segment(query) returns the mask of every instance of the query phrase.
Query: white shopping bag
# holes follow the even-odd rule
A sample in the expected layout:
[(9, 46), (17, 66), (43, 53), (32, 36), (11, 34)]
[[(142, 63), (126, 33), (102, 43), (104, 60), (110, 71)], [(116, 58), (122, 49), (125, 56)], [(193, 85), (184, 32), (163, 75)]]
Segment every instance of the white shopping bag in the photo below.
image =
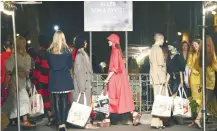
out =
[(102, 113), (109, 114), (108, 106), (109, 102), (109, 98), (107, 93), (105, 96), (103, 92), (102, 91), (101, 95), (99, 95), (97, 99), (94, 103), (93, 107), (94, 111), (101, 112)]
[[(163, 86), (163, 84), (160, 88), (159, 93), (160, 94), (156, 95), (153, 105), (151, 114), (154, 116), (163, 117), (167, 117), (165, 118), (171, 117), (171, 113), (173, 104), (173, 98), (169, 96), (168, 89), (168, 87), (164, 87)], [(162, 95), (162, 92), (163, 88), (165, 88), (166, 90), (166, 95)]]
[[(86, 127), (85, 126), (90, 116), (92, 109), (90, 106), (87, 106), (87, 102), (85, 92), (82, 92), (81, 94), (80, 92), (76, 102), (73, 102), (69, 111), (67, 119), (67, 122), (74, 125), (82, 127)], [(84, 105), (79, 103), (79, 101), (82, 93), (83, 96), (84, 94)]]
[(173, 116), (186, 118), (190, 118), (191, 116), (191, 108), (189, 104), (190, 103), (184, 90), (184, 89), (179, 87), (178, 91), (179, 95), (180, 96), (176, 96), (174, 100)]
[(44, 110), (43, 99), (41, 95), (37, 93), (39, 92), (36, 91), (35, 85), (32, 89), (31, 91), (30, 89), (30, 111), (29, 116), (32, 117), (36, 117), (41, 115), (44, 114)]

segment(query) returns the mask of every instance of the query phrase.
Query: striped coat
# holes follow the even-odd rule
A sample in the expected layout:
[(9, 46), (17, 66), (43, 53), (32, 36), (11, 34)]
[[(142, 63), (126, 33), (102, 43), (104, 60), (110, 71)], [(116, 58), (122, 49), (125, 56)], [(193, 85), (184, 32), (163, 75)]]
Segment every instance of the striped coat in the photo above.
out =
[(42, 95), (44, 104), (44, 108), (49, 111), (51, 111), (51, 103), (50, 94), (48, 86), (49, 74), (49, 68), (46, 57), (46, 48), (45, 50), (42, 46), (40, 49), (41, 50), (36, 50), (28, 45), (26, 46), (27, 52), (34, 60), (35, 62), (35, 69), (33, 70), (32, 79), (33, 77), (32, 82), (35, 85), (38, 92), (38, 93)]

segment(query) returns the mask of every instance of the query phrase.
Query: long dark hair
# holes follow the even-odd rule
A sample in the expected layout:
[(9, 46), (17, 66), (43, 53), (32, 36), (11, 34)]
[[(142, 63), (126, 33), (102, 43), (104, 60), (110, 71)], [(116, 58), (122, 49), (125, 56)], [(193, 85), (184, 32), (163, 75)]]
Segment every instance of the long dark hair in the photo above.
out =
[(5, 50), (8, 49), (8, 48), (12, 50), (13, 48), (13, 43), (10, 41), (5, 41), (3, 45), (3, 51), (7, 51)]

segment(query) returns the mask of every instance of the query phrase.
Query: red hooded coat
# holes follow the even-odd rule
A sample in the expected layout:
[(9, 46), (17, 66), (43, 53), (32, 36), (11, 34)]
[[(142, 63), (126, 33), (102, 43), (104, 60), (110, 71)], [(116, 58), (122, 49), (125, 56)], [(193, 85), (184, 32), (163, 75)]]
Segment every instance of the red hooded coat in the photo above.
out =
[(1, 85), (4, 83), (5, 79), (6, 68), (5, 65), (6, 61), (8, 60), (12, 53), (13, 52), (2, 52), (1, 57)]
[[(3, 87), (3, 83), (8, 89), (9, 82), (10, 80), (10, 76), (6, 74), (6, 68), (5, 66), (6, 62), (12, 54), (12, 52), (2, 52), (1, 57), (1, 87)], [(8, 90), (5, 88), (1, 88), (1, 106), (3, 105), (6, 99), (8, 94)]]
[(110, 101), (109, 102), (109, 112), (112, 113), (121, 114), (129, 112), (134, 111), (135, 108), (133, 100), (133, 96), (131, 90), (128, 78), (128, 75), (125, 66), (120, 49), (119, 50), (116, 46), (116, 44), (120, 44), (120, 38), (119, 36), (115, 34), (111, 34), (107, 39), (113, 43), (112, 46), (112, 48), (110, 60), (109, 71), (107, 72), (114, 72), (114, 73), (110, 79), (108, 85), (108, 92)]

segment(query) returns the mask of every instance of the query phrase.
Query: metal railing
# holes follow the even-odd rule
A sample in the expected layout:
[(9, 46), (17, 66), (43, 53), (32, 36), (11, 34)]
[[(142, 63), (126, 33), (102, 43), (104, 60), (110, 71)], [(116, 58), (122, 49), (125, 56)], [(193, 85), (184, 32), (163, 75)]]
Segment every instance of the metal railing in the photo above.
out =
[[(153, 102), (153, 90), (150, 86), (149, 74), (129, 74), (129, 78), (130, 86), (132, 91), (135, 107), (137, 112), (138, 111), (141, 113), (148, 113), (151, 111)], [(93, 79), (93, 91), (92, 89), (93, 96), (94, 98), (102, 93), (102, 91), (104, 87), (104, 81), (107, 77), (107, 74), (94, 74)]]

